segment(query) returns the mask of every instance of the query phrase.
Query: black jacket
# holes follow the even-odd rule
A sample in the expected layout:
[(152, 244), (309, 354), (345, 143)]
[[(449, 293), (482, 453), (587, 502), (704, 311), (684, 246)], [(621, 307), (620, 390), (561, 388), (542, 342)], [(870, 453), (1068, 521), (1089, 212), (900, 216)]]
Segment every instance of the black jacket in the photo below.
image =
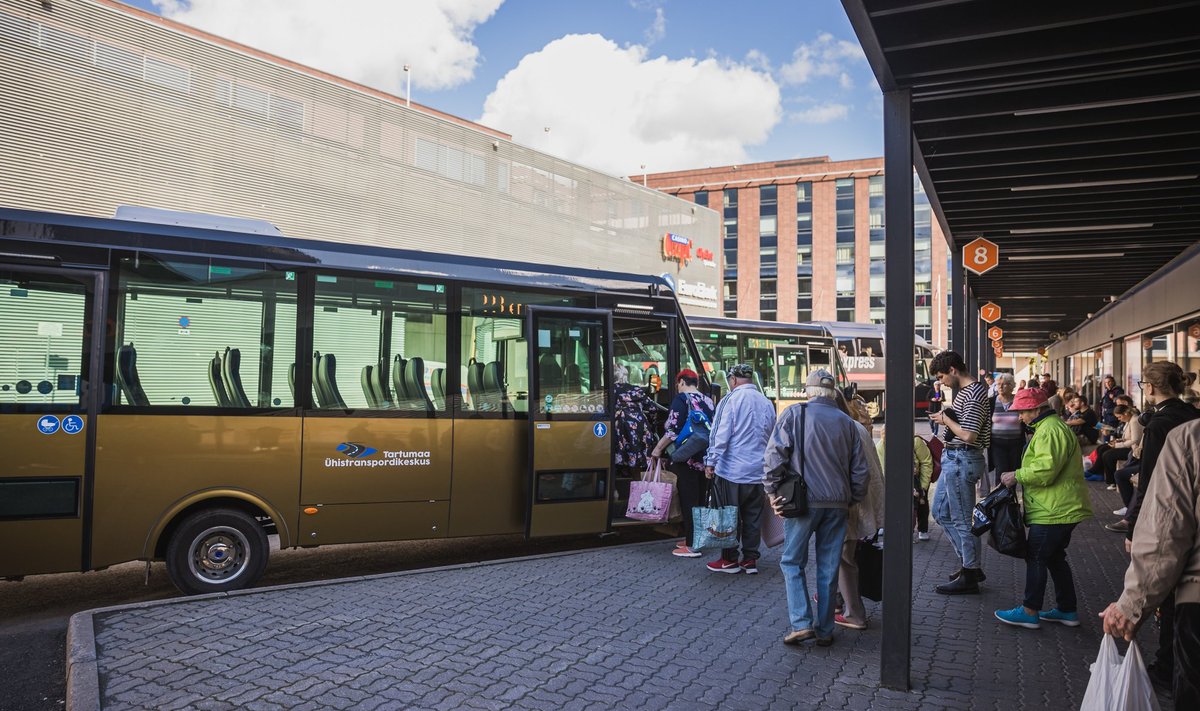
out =
[(1129, 521), (1130, 527), (1126, 537), (1132, 540), (1133, 532), (1149, 482), (1154, 472), (1155, 465), (1164, 445), (1168, 433), (1176, 427), (1200, 416), (1200, 411), (1179, 399), (1172, 399), (1160, 404), (1150, 417), (1143, 434), (1137, 495), (1132, 500), (1125, 518)]

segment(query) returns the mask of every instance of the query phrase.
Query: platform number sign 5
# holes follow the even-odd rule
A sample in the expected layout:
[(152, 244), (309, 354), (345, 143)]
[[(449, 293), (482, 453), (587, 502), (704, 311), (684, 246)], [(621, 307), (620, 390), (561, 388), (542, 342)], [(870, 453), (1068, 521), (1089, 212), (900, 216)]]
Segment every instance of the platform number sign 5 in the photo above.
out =
[(966, 269), (978, 275), (982, 275), (998, 266), (999, 262), (999, 249), (996, 244), (983, 238), (976, 238), (963, 247), (963, 264)]
[(996, 304), (990, 302), (980, 307), (980, 318), (985, 322), (990, 324), (1000, 320), (1002, 312), (1001, 307)]

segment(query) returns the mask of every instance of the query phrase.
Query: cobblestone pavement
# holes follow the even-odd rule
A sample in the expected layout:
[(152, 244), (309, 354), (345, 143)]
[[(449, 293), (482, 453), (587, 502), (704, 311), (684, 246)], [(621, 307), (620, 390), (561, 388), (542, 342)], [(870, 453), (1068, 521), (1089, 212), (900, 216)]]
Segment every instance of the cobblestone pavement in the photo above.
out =
[[(1091, 484), (1097, 519), (1080, 524), (1069, 551), (1080, 594), (1081, 628), (1048, 625), (1037, 631), (1001, 626), (991, 612), (1020, 602), (1024, 565), (985, 548), (987, 581), (983, 595), (949, 598), (934, 594), (931, 587), (955, 568), (953, 551), (935, 524), (931, 542), (915, 544), (912, 692), (878, 689), (881, 606), (868, 602), (871, 628), (864, 632), (838, 629), (832, 648), (783, 646), (781, 638), (788, 628), (777, 549), (764, 556), (759, 576), (711, 574), (696, 560), (672, 558), (660, 542), (469, 567), (399, 574), (349, 582), (260, 591), (95, 614), (94, 624), (101, 699), (105, 709), (351, 709), (700, 709), (1078, 709), (1101, 636), (1096, 614), (1118, 594), (1125, 564), (1120, 536), (1102, 529), (1118, 502), (1116, 495)], [(1147, 627), (1139, 637), (1148, 660), (1156, 646), (1156, 631)]]

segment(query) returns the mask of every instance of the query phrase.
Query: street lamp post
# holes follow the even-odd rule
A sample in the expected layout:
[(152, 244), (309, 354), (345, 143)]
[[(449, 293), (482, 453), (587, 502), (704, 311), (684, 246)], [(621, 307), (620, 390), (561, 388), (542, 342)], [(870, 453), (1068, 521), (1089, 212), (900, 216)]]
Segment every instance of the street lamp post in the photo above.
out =
[(404, 64), (403, 68), (406, 78), (406, 88), (405, 92), (406, 100), (406, 108), (411, 108), (411, 66), (408, 64)]

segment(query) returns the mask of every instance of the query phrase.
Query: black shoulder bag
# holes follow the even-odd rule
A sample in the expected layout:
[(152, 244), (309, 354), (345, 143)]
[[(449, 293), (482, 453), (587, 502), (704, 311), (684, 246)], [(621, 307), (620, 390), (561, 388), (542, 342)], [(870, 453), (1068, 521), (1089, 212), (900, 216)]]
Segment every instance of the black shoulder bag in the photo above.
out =
[(800, 434), (798, 446), (800, 455), (800, 472), (794, 475), (786, 474), (776, 489), (776, 496), (780, 498), (779, 509), (779, 515), (784, 518), (794, 518), (808, 515), (808, 494), (804, 474), (806, 459), (804, 448), (806, 426), (805, 421), (806, 405), (800, 405)]

